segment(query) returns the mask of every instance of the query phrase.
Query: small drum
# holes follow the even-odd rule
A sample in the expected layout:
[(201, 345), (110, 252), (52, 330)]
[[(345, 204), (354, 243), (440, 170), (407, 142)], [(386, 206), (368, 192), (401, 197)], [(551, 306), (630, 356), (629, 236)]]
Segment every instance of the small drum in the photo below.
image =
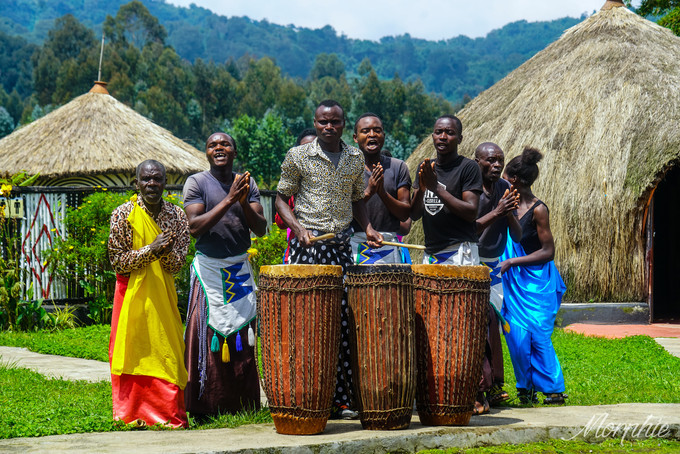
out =
[(335, 382), (340, 333), (340, 320), (343, 285), (342, 267), (333, 265), (279, 265), (261, 267), (259, 278), (259, 293), (258, 316), (260, 320), (264, 386), (277, 433), (299, 435), (323, 432), (330, 414)]
[(412, 265), (416, 324), (417, 388), (416, 394), (417, 410), (421, 423), (428, 425), (467, 425), (472, 414), (476, 394), (479, 388), (486, 337), (490, 280), (488, 267), (481, 266), (425, 265)]
[(411, 420), (415, 395), (416, 372), (415, 355), (415, 318), (412, 289), (412, 273), (409, 265), (358, 265), (348, 267), (345, 279), (350, 310), (350, 324), (353, 380), (360, 419), (364, 429), (379, 430), (408, 428)]

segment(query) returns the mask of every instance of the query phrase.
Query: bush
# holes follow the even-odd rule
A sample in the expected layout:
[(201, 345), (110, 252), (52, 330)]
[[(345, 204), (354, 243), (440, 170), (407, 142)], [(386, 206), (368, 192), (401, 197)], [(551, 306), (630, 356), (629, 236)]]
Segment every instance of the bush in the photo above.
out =
[(286, 231), (279, 228), (276, 224), (271, 224), (269, 235), (253, 239), (251, 248), (248, 251), (250, 262), (252, 266), (256, 281), (258, 280), (260, 267), (264, 265), (282, 264), (283, 255), (287, 247)]
[(75, 279), (84, 291), (85, 296), (89, 298), (89, 316), (96, 323), (110, 323), (113, 297), (115, 288), (115, 274), (109, 262), (107, 248), (110, 217), (114, 209), (129, 199), (130, 195), (111, 192), (104, 190), (86, 196), (80, 206), (68, 208), (64, 221), (67, 234), (65, 238), (56, 237), (52, 250), (48, 255), (48, 260), (56, 275), (66, 279)]
[[(100, 192), (94, 193), (84, 198), (80, 206), (68, 209), (64, 220), (67, 232), (66, 238), (59, 238), (55, 241), (53, 251), (48, 253), (48, 259), (56, 274), (65, 279), (78, 279), (78, 283), (88, 298), (89, 316), (97, 324), (110, 323), (116, 278), (108, 257), (108, 239), (110, 231), (110, 218), (114, 209), (129, 200), (132, 194), (113, 193), (104, 189)], [(181, 303), (187, 299), (189, 282), (189, 261), (180, 272), (175, 281), (178, 291), (178, 298)], [(169, 202), (181, 206), (181, 201), (176, 194), (168, 194), (164, 199)], [(194, 249), (192, 240), (189, 252), (193, 258)]]
[(23, 330), (33, 329), (48, 326), (51, 320), (42, 306), (42, 300), (33, 301), (33, 288), (25, 289), (23, 283), (26, 271), (21, 265), (20, 253), (21, 245), (20, 226), (16, 217), (5, 217), (5, 210), (15, 185), (23, 186), (29, 185), (36, 179), (37, 175), (29, 177), (24, 171), (7, 178), (0, 178), (0, 231), (0, 329)]

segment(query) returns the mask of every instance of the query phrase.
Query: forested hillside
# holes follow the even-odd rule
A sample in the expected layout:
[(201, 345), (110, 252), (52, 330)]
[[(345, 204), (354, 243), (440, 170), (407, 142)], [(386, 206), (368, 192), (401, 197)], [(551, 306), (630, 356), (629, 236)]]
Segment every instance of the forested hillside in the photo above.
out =
[[(240, 18), (219, 17), (202, 8), (177, 8), (160, 1), (101, 2), (89, 0), (5, 0), (0, 3), (0, 138), (88, 91), (98, 76), (101, 34), (107, 35), (101, 76), (113, 96), (200, 149), (209, 133), (225, 129), (237, 139), (240, 163), (246, 163), (263, 188), (275, 187), (280, 162), (297, 134), (312, 123), (313, 108), (323, 99), (331, 98), (342, 102), (349, 120), (345, 138), (351, 141), (352, 121), (365, 110), (378, 113), (384, 120), (387, 136), (385, 148), (404, 160), (431, 129), (434, 117), (457, 111), (465, 100), (496, 82), (578, 20), (572, 19), (532, 24), (517, 21), (480, 39), (455, 38), (448, 41), (430, 42), (405, 36), (384, 38), (379, 42), (351, 40), (326, 27), (315, 30), (286, 27)], [(209, 40), (205, 38), (211, 33), (218, 38)]]
[[(439, 93), (452, 102), (459, 102), (465, 96), (474, 97), (559, 37), (564, 30), (578, 23), (581, 19), (567, 18), (546, 22), (528, 23), (524, 21), (515, 22), (493, 31), (483, 38), (471, 39), (464, 36), (453, 37), (445, 41), (429, 41), (413, 38), (408, 35), (384, 37), (378, 42), (350, 39), (337, 33), (332, 27), (320, 23), (318, 29), (297, 28), (293, 25), (283, 26), (263, 21), (253, 21), (246, 17), (223, 17), (195, 5), (188, 8), (176, 7), (161, 0), (142, 0), (145, 6), (167, 31), (167, 41), (181, 57), (193, 62), (198, 58), (224, 64), (230, 58), (237, 59), (246, 54), (256, 58), (267, 56), (273, 59), (285, 75), (307, 78), (318, 53), (336, 53), (344, 64), (349, 75), (356, 75), (362, 61), (368, 58), (380, 78), (392, 78), (396, 73), (405, 81), (421, 79), (427, 91)], [(31, 43), (40, 44), (45, 40), (56, 19), (70, 13), (99, 36), (107, 15), (113, 16), (127, 0), (110, 0), (106, 2), (91, 0), (62, 0), (58, 1), (28, 0), (3, 0), (0, 4), (0, 30), (9, 34), (21, 36)]]
[[(268, 56), (257, 59), (247, 55), (221, 63), (199, 59), (192, 63), (180, 57), (166, 41), (167, 31), (141, 3), (133, 1), (122, 6), (114, 16), (107, 16), (103, 27), (107, 37), (101, 73), (111, 95), (200, 149), (209, 134), (217, 130), (227, 130), (238, 140), (239, 162), (248, 166), (263, 188), (273, 188), (277, 181), (280, 162), (300, 130), (312, 125), (312, 110), (322, 99), (335, 98), (344, 106), (349, 121), (346, 138), (351, 141), (352, 122), (362, 112), (370, 110), (382, 115), (388, 135), (385, 146), (398, 157), (405, 158), (428, 132), (436, 115), (456, 110), (447, 100), (428, 93), (419, 79), (406, 82), (398, 78), (380, 79), (367, 59), (363, 61), (356, 76), (348, 77), (344, 63), (334, 54), (318, 54), (307, 78), (290, 78)], [(42, 45), (30, 44), (25, 39), (0, 32), (0, 59), (5, 65), (0, 73), (0, 137), (10, 133), (19, 125), (31, 122), (89, 90), (98, 76), (100, 41), (94, 31), (69, 14), (56, 20)]]

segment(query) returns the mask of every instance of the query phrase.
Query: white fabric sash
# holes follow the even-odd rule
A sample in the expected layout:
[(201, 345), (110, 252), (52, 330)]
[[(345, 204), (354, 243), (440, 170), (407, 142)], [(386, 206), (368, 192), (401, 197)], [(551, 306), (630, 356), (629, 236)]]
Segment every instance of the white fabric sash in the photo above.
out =
[(490, 301), (500, 313), (503, 303), (503, 296), (502, 279), (500, 271), (500, 263), (499, 257), (489, 258), (480, 257), (480, 264), (487, 266), (490, 270), (490, 276), (491, 280), (490, 289)]
[(246, 254), (222, 259), (212, 258), (197, 252), (192, 263), (192, 267), (200, 281), (207, 300), (207, 323), (214, 330), (226, 337), (238, 331), (256, 316), (256, 287), (252, 274), (252, 270)]
[[(350, 239), (353, 261), (354, 264), (398, 264), (403, 263), (402, 257), (399, 248), (394, 246), (383, 246), (379, 248), (371, 249), (367, 244), (367, 238), (365, 232), (355, 232)], [(387, 232), (380, 232), (383, 236), (384, 241), (397, 242), (398, 240), (395, 233)]]
[(434, 254), (425, 253), (423, 257), (423, 264), (442, 264), (464, 266), (475, 265), (479, 265), (479, 260), (478, 247), (476, 243), (466, 242), (462, 242), (450, 246)]

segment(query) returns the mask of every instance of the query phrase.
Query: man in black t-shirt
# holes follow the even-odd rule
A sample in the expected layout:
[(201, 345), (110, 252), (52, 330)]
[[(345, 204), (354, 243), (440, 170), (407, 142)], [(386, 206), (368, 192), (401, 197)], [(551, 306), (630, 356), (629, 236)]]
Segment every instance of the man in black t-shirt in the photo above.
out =
[(482, 176), (478, 165), (472, 160), (459, 155), (457, 149), (462, 140), (462, 124), (456, 116), (446, 115), (437, 119), (432, 136), (437, 155), (436, 160), (425, 159), (420, 165), (411, 204), (411, 216), (415, 221), (422, 216), (426, 250), (422, 263), (431, 264), (478, 265), (479, 261), (476, 224), (479, 197), (482, 192)]
[[(503, 297), (499, 258), (505, 248), (509, 227), (511, 237), (516, 240), (521, 239), (521, 229), (516, 216), (518, 194), (507, 181), (501, 178), (504, 165), (504, 154), (498, 145), (486, 141), (476, 148), (475, 159), (482, 173), (483, 185), (483, 192), (480, 196), (476, 226), (480, 236), (478, 241), (480, 263), (490, 268), (491, 286), (490, 302), (496, 310), (489, 310), (489, 322), (485, 355), (483, 366), (483, 375), (475, 405), (475, 414), (487, 412), (489, 404), (494, 405), (508, 399), (508, 393), (503, 390), (504, 380), (503, 360), (498, 317), (502, 305)], [(484, 399), (485, 391), (488, 404)]]

